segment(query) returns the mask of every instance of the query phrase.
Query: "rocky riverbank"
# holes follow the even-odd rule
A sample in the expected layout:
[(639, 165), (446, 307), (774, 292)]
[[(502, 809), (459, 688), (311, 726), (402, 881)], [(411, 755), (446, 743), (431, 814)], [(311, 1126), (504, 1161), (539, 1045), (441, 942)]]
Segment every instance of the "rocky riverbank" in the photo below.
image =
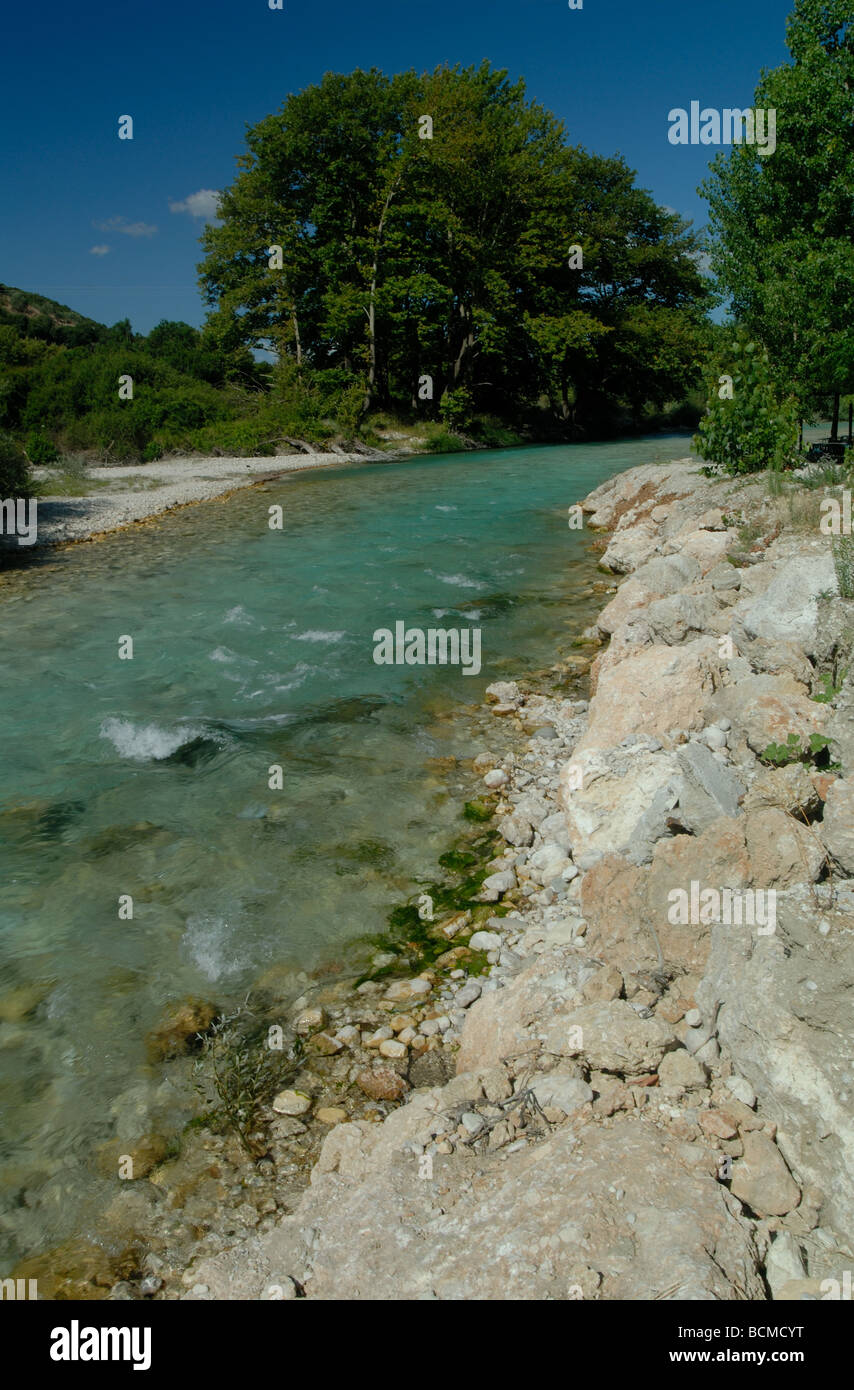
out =
[(491, 687), (475, 728), (482, 746), (473, 763), (484, 792), (469, 808), (478, 826), (457, 861), (464, 875), (456, 897), (426, 891), (404, 913), (415, 969), (404, 978), (380, 950), (362, 982), (312, 987), (287, 1001), (288, 1030), (305, 1041), (301, 1069), (260, 1117), (272, 1146), (248, 1178), (229, 1139), (201, 1132), (193, 1162), (208, 1164), (209, 1198), (229, 1201), (234, 1222), (192, 1242), (193, 1204), (160, 1166), (153, 1176), (174, 1212), (175, 1238), (111, 1295), (188, 1299), (452, 1299), (756, 1300), (837, 1297), (851, 1268), (854, 921), (854, 710), (846, 675), (854, 639), (854, 603), (840, 598), (828, 539), (817, 530), (819, 493), (772, 499), (759, 482), (710, 481), (688, 460), (634, 469), (606, 483), (582, 503), (589, 525), (611, 531), (600, 562), (622, 581), (585, 637), (591, 657), (589, 702), (503, 682)]
[[(235, 491), (296, 472), (367, 462), (392, 461), (390, 455), (362, 448), (359, 452), (332, 451), (256, 457), (210, 457), (170, 458), (144, 464), (131, 465), (91, 466), (85, 480), (94, 488), (90, 494), (69, 496), (43, 492), (38, 499), (38, 530), (36, 546), (41, 548), (100, 539), (103, 535), (148, 521), (175, 509), (229, 496)], [(36, 468), (33, 477), (45, 489), (55, 481), (56, 469)], [(0, 548), (20, 550), (17, 537), (0, 537)]]

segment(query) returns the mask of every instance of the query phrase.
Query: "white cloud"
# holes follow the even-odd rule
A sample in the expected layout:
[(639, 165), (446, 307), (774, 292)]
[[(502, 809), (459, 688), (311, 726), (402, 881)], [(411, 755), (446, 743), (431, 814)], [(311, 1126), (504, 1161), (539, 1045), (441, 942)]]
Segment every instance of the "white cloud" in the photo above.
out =
[(201, 189), (182, 200), (169, 202), (170, 213), (179, 214), (188, 214), (194, 218), (209, 221), (217, 220), (218, 214), (218, 203), (220, 195), (218, 191), (210, 189)]
[(92, 224), (96, 229), (107, 232), (116, 232), (136, 238), (141, 237), (151, 237), (157, 234), (158, 229), (156, 225), (145, 223), (141, 221), (130, 223), (122, 216), (116, 216), (104, 221), (96, 222)]
[(102, 256), (108, 254), (111, 248), (107, 245), (96, 245), (90, 248), (89, 254), (98, 256)]

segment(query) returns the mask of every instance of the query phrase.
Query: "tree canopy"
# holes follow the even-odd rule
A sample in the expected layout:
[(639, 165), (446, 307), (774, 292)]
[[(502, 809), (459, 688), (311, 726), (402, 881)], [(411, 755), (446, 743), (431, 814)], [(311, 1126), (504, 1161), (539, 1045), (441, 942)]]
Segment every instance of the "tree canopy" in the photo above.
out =
[(711, 263), (720, 287), (730, 296), (735, 319), (766, 346), (778, 384), (795, 395), (801, 414), (808, 416), (835, 398), (834, 426), (840, 394), (854, 390), (854, 242), (851, 231), (854, 178), (854, 20), (850, 0), (797, 0), (786, 29), (792, 62), (762, 73), (755, 95), (755, 106), (777, 110), (777, 148), (772, 157), (761, 157), (754, 145), (734, 145), (728, 154), (718, 156), (702, 189), (710, 201)]
[(525, 86), (485, 63), (478, 68), (442, 67), (431, 73), (388, 77), (376, 70), (327, 75), (249, 130), (237, 177), (220, 198), (220, 223), (205, 230), (201, 283), (211, 311), (207, 331), (227, 349), (268, 347), (301, 372), (337, 373), (362, 389), (362, 408), (401, 405), (460, 418), (470, 408), (516, 416), (545, 398), (565, 426), (598, 427), (619, 406), (639, 420), (644, 406), (681, 398), (698, 373), (710, 289), (698, 266), (699, 240), (681, 218), (657, 206), (621, 159), (592, 155), (569, 144), (562, 124), (541, 106), (526, 99)]

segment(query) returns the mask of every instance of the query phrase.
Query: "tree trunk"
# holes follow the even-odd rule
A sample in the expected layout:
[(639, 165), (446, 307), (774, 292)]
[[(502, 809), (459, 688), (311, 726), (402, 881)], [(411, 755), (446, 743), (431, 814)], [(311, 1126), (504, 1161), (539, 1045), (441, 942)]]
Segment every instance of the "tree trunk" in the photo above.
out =
[(838, 432), (840, 405), (840, 395), (838, 392), (833, 395), (833, 412), (831, 426), (831, 440), (838, 440)]
[(369, 297), (368, 320), (369, 354), (369, 367), (368, 382), (362, 408), (363, 415), (369, 409), (374, 397), (377, 377), (377, 356), (375, 302), (379, 261), (386, 219), (391, 202), (403, 176), (400, 172), (388, 192), (381, 214), (376, 236)]

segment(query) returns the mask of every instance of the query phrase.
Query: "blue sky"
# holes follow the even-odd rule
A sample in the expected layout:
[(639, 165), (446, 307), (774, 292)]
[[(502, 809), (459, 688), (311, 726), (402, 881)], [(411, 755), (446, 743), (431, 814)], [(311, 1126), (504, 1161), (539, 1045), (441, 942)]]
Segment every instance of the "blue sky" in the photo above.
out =
[[(430, 69), (442, 62), (474, 64), (485, 58), (526, 80), (529, 94), (565, 120), (571, 141), (603, 154), (621, 153), (658, 200), (703, 226), (707, 214), (696, 190), (713, 149), (668, 144), (667, 112), (695, 101), (717, 108), (750, 106), (759, 71), (786, 60), (785, 22), (792, 0), (720, 0), (711, 7), (687, 0), (583, 0), (582, 10), (571, 10), (565, 0), (285, 0), (283, 11), (270, 11), (267, 0), (144, 0), (135, 4), (41, 2), (9, 7), (3, 24), (6, 56), (0, 92), (0, 281), (47, 295), (107, 324), (128, 316), (137, 332), (146, 332), (163, 317), (201, 324), (205, 313), (195, 280), (207, 190), (218, 190), (232, 182), (246, 127), (278, 108), (289, 93), (317, 81), (325, 71)], [(134, 116), (134, 141), (118, 140), (118, 117)]]

